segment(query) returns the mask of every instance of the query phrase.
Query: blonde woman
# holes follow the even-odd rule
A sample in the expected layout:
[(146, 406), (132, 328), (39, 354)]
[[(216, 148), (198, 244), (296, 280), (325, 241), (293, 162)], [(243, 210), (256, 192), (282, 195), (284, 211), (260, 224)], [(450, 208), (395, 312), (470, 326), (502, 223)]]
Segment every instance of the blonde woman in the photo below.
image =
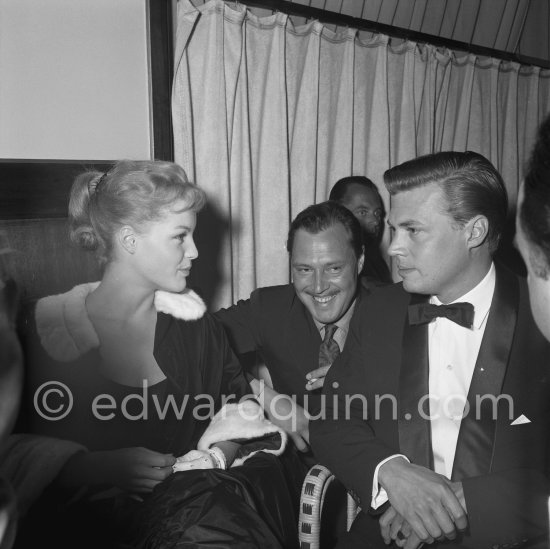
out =
[[(164, 548), (182, 541), (193, 546), (220, 540), (220, 527), (225, 533), (223, 547), (282, 547), (287, 523), (295, 518), (276, 507), (254, 502), (273, 498), (278, 489), (284, 495), (284, 480), (276, 457), (284, 448), (285, 434), (266, 420), (256, 401), (245, 398), (251, 392), (220, 325), (208, 313), (200, 297), (186, 287), (186, 280), (198, 252), (193, 239), (197, 214), (205, 202), (204, 192), (189, 182), (178, 164), (156, 161), (121, 161), (107, 173), (88, 172), (78, 177), (72, 188), (69, 209), (71, 239), (83, 248), (94, 251), (105, 269), (101, 282), (81, 285), (64, 294), (40, 299), (35, 313), (37, 343), (29, 355), (31, 399), (31, 431), (47, 438), (35, 437), (53, 458), (43, 481), (45, 492), (30, 512), (23, 540), (38, 531), (40, 541), (55, 533), (55, 546), (134, 546), (140, 544)], [(270, 497), (257, 496), (265, 487)]]

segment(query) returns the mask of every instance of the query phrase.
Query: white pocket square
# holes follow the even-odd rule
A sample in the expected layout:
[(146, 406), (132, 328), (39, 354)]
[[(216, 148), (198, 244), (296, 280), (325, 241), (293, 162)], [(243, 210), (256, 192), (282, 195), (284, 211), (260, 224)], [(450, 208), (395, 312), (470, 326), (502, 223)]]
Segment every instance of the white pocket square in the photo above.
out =
[(526, 417), (526, 416), (522, 414), (511, 423), (512, 427), (514, 425), (520, 425), (524, 424), (531, 423), (531, 420)]

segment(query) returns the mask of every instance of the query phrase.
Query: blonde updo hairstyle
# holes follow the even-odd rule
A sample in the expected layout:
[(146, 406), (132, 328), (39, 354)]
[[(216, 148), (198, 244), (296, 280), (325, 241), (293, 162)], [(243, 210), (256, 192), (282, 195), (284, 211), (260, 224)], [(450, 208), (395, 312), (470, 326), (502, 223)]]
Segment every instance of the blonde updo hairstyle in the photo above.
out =
[(176, 201), (183, 200), (186, 205), (185, 209), (197, 212), (204, 206), (206, 200), (204, 191), (189, 181), (183, 169), (175, 163), (163, 161), (125, 161), (118, 161), (112, 169), (105, 173), (90, 170), (78, 176), (72, 185), (69, 204), (69, 223), (71, 240), (85, 250), (94, 251), (101, 265), (107, 263), (112, 259), (113, 238), (117, 230), (126, 225), (132, 226), (136, 231), (143, 230), (149, 222), (158, 221), (172, 208)]

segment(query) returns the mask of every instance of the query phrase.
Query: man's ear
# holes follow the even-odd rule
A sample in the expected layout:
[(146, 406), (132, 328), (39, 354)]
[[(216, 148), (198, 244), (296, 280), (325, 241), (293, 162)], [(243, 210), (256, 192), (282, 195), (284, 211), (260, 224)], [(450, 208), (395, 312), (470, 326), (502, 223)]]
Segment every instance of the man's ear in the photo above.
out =
[(362, 246), (361, 250), (361, 254), (358, 260), (358, 269), (357, 274), (359, 275), (361, 272), (363, 268), (365, 257), (364, 246)]
[(467, 244), (469, 248), (476, 248), (482, 245), (486, 241), (489, 230), (489, 221), (484, 215), (478, 215), (468, 221), (467, 226)]
[(124, 226), (119, 229), (117, 235), (117, 239), (122, 249), (124, 249), (127, 253), (134, 254), (136, 250), (136, 246), (137, 242), (136, 234), (134, 230), (131, 226)]

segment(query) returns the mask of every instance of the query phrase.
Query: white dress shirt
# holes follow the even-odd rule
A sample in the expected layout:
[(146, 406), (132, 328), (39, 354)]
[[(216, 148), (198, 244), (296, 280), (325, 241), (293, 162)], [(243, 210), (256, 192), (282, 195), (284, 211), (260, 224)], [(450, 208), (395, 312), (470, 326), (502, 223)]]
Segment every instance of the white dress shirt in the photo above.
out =
[[(496, 277), (494, 264), (492, 264), (487, 274), (480, 283), (464, 295), (452, 302), (470, 302), (474, 307), (474, 319), (472, 328), (466, 328), (444, 317), (435, 318), (428, 326), (429, 380), (429, 409), (432, 447), (435, 471), (450, 479), (452, 472), (456, 447), (462, 416), (466, 415), (465, 404), (481, 343), (483, 337), (494, 292)], [(378, 464), (374, 474), (371, 506), (375, 509), (387, 501), (385, 490), (378, 485), (378, 472), (380, 467), (390, 459), (401, 455), (397, 454), (389, 457)], [(440, 306), (441, 302), (433, 295), (429, 302)]]
[[(470, 385), (485, 329), (495, 287), (495, 268), (493, 263), (490, 270), (481, 282), (469, 292), (453, 302), (470, 302), (474, 307), (474, 319), (472, 328), (466, 328), (444, 317), (438, 317), (428, 325), (429, 340), (429, 366), (430, 422), (435, 471), (450, 479), (452, 472), (457, 441), (463, 414), (467, 415), (469, 411), (465, 406)], [(436, 297), (432, 296), (429, 302), (440, 306), (441, 302)]]

